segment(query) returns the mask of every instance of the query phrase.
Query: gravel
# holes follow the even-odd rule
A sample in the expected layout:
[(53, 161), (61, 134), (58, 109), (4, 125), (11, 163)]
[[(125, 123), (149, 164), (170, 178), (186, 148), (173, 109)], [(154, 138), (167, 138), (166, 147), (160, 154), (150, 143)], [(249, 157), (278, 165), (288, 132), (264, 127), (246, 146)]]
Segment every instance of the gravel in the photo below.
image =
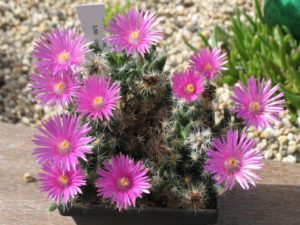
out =
[[(29, 74), (33, 72), (31, 55), (33, 42), (39, 39), (42, 32), (48, 31), (58, 26), (71, 27), (79, 27), (75, 6), (80, 3), (91, 2), (86, 0), (76, 1), (72, 0), (52, 1), (29, 0), (23, 1), (0, 1), (0, 29), (1, 33), (0, 38), (0, 121), (30, 125), (35, 125), (44, 119), (61, 110), (38, 105), (34, 100), (30, 92), (29, 81)], [(143, 7), (156, 12), (161, 19), (161, 25), (166, 36), (160, 45), (168, 56), (166, 69), (172, 71), (186, 68), (188, 59), (192, 53), (185, 44), (183, 40), (185, 38), (198, 48), (202, 47), (200, 37), (196, 34), (200, 32), (205, 36), (209, 37), (215, 25), (220, 25), (226, 29), (229, 25), (233, 12), (237, 6), (243, 11), (254, 14), (254, 0), (211, 0), (207, 1), (201, 0), (145, 0), (138, 3)], [(282, 117), (282, 123), (275, 124), (274, 128), (269, 128), (262, 131), (249, 130), (249, 135), (258, 141), (258, 148), (264, 151), (264, 158), (293, 163), (298, 162), (300, 155), (300, 136), (298, 135), (300, 123), (300, 112), (297, 125), (290, 124), (290, 115), (286, 112)], [(226, 105), (231, 105), (230, 95), (233, 89), (225, 85), (217, 89), (217, 98), (218, 116), (221, 116), (221, 109)]]

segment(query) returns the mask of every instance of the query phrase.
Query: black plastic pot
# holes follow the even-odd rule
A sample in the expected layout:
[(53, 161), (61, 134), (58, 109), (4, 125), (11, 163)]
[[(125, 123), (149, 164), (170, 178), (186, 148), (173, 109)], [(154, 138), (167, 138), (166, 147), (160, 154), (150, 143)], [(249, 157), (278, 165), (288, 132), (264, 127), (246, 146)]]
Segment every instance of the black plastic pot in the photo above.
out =
[(99, 205), (95, 205), (87, 209), (77, 208), (70, 208), (66, 211), (59, 207), (59, 211), (62, 216), (70, 216), (73, 218), (77, 225), (206, 225), (213, 224), (217, 221), (218, 213), (217, 209), (208, 209), (202, 210), (196, 213), (192, 211), (182, 210), (184, 209), (158, 208), (146, 208), (142, 209), (132, 208), (128, 210), (120, 212), (117, 210), (112, 209)]

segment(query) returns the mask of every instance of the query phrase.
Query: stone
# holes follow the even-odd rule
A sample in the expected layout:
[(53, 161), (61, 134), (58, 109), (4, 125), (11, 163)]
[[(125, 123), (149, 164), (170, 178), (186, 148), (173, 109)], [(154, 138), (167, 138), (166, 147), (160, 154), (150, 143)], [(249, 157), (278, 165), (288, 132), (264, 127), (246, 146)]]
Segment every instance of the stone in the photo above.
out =
[(273, 144), (270, 145), (270, 149), (274, 151), (277, 151), (279, 148), (278, 144), (273, 143)]
[(186, 11), (183, 5), (179, 5), (176, 7), (176, 11), (178, 15), (183, 15), (187, 12)]
[(284, 157), (282, 161), (285, 162), (292, 163), (296, 163), (297, 161), (297, 160), (296, 156), (290, 155), (286, 156), (288, 157)]
[(278, 161), (282, 161), (283, 158), (280, 152), (278, 152), (277, 154), (276, 152), (275, 159)]
[(27, 124), (25, 125), (29, 125), (30, 124), (30, 120), (26, 117), (22, 117), (21, 119), (22, 123)]
[(294, 140), (295, 139), (295, 135), (292, 133), (288, 133), (287, 137), (289, 141)]
[(270, 149), (264, 152), (264, 158), (267, 159), (272, 159), (274, 155), (273, 151)]
[(35, 182), (37, 181), (35, 177), (34, 177), (29, 173), (25, 173), (23, 176), (23, 180), (28, 183)]
[(290, 141), (287, 149), (287, 152), (291, 154), (295, 153), (297, 150), (297, 146), (295, 141)]
[(261, 140), (257, 145), (257, 148), (261, 150), (264, 150), (266, 148), (267, 144), (267, 140), (265, 139)]
[(277, 136), (277, 133), (273, 128), (269, 127), (265, 129), (261, 135), (262, 138), (267, 138), (267, 139)]
[(291, 124), (290, 119), (291, 118), (286, 117), (282, 118), (281, 123), (282, 121), (282, 124), (286, 127), (291, 127)]
[(287, 136), (283, 135), (281, 136), (279, 136), (278, 139), (280, 145), (286, 145), (288, 143), (288, 139)]
[(171, 27), (168, 27), (166, 28), (164, 33), (167, 37), (172, 35), (173, 31)]
[(296, 143), (299, 144), (300, 144), (300, 136), (297, 136), (296, 139)]

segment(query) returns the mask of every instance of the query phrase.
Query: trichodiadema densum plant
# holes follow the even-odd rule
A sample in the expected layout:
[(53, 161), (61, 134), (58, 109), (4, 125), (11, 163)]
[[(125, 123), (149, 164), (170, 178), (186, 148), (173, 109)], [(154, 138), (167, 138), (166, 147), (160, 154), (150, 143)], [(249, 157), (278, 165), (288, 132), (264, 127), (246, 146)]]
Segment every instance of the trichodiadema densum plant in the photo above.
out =
[(270, 81), (250, 79), (247, 86), (241, 84), (236, 87), (233, 98), (236, 106), (232, 109), (224, 108), (224, 118), (216, 125), (214, 111), (215, 87), (214, 82), (226, 67), (226, 57), (220, 49), (203, 49), (191, 57), (189, 69), (171, 74), (164, 70), (166, 56), (155, 47), (164, 36), (159, 27), (159, 22), (154, 13), (132, 9), (125, 14), (119, 15), (109, 23), (104, 45), (96, 47), (86, 41), (83, 35), (74, 30), (58, 29), (44, 36), (35, 45), (33, 55), (35, 59), (36, 74), (32, 74), (32, 88), (37, 100), (41, 103), (64, 108), (64, 114), (55, 116), (42, 124), (33, 141), (36, 146), (34, 153), (42, 169), (39, 178), (41, 189), (57, 204), (65, 207), (74, 206), (87, 207), (94, 204), (114, 206), (121, 210), (131, 207), (160, 207), (181, 208), (195, 211), (206, 208), (214, 208), (217, 194), (230, 189), (237, 183), (244, 189), (249, 189), (249, 184), (255, 185), (254, 181), (258, 178), (254, 171), (262, 168), (262, 156), (259, 150), (255, 148), (255, 142), (246, 136), (246, 130), (250, 125), (261, 129), (272, 124), (284, 109), (283, 94), (277, 93), (279, 86), (272, 87)]

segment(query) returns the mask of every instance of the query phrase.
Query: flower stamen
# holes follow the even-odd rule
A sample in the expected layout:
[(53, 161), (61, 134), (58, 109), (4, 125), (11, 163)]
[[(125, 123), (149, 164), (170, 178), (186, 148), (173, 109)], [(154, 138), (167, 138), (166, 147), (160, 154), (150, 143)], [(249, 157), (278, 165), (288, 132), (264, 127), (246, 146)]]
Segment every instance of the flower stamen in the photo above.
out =
[(186, 87), (186, 92), (190, 94), (194, 93), (196, 90), (195, 86), (192, 84), (188, 84)]
[(69, 178), (65, 175), (61, 175), (58, 179), (58, 180), (60, 184), (65, 186), (69, 184)]
[(137, 31), (135, 31), (131, 33), (131, 38), (133, 39), (137, 39), (139, 36), (139, 32)]
[(205, 73), (206, 72), (212, 69), (212, 65), (209, 63), (207, 63), (204, 68)]
[(130, 180), (126, 177), (122, 177), (118, 180), (117, 184), (118, 188), (122, 191), (126, 191), (131, 184)]
[(96, 96), (93, 102), (94, 109), (95, 107), (96, 109), (102, 106), (104, 102), (104, 98), (101, 96), (97, 96), (97, 98)]
[(61, 154), (65, 154), (69, 152), (70, 148), (70, 142), (66, 140), (64, 140), (61, 142), (60, 143), (58, 147), (59, 151)]
[(65, 86), (63, 82), (61, 82), (57, 83), (54, 87), (54, 91), (57, 95), (61, 95), (64, 91), (65, 90)]
[(250, 111), (254, 113), (258, 113), (261, 109), (262, 107), (260, 103), (255, 101), (253, 102), (251, 102), (250, 105)]
[(230, 172), (232, 173), (238, 170), (240, 165), (240, 164), (239, 160), (235, 159), (227, 159), (224, 163), (225, 168)]
[(133, 44), (137, 44), (138, 43), (138, 39), (140, 36), (139, 31), (135, 31), (130, 34), (130, 38), (129, 38), (131, 43)]
[(60, 53), (58, 57), (58, 60), (60, 64), (64, 64), (67, 63), (67, 62), (70, 58), (70, 54), (68, 52), (64, 51)]

